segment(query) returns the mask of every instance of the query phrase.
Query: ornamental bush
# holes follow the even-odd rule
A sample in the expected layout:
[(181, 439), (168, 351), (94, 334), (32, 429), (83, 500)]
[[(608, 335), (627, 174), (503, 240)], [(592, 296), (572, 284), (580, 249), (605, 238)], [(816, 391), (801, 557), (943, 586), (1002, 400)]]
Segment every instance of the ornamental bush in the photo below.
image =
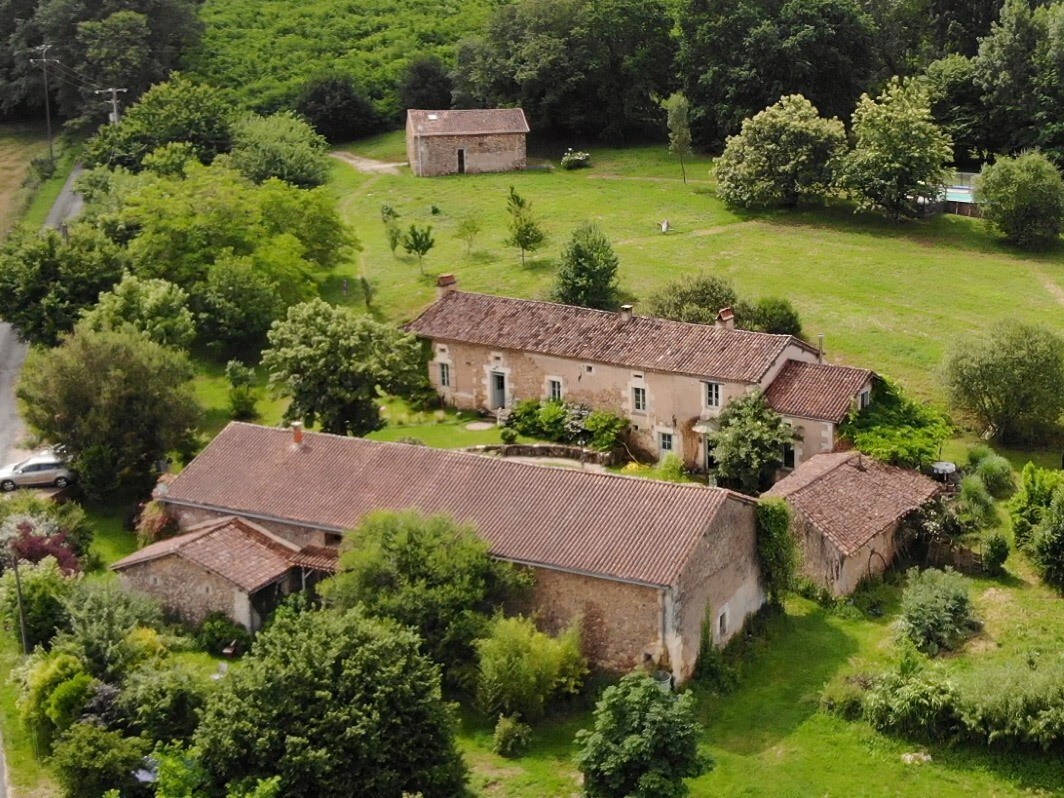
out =
[(1015, 488), (1011, 463), (1006, 458), (992, 453), (980, 459), (974, 471), (989, 493), (996, 499), (1006, 498)]
[(179, 530), (179, 523), (177, 517), (169, 511), (166, 505), (156, 500), (152, 500), (144, 504), (137, 518), (136, 525), (136, 533), (138, 545), (142, 547), (177, 534)]
[(698, 753), (698, 744), (701, 728), (696, 718), (694, 694), (689, 692), (678, 695), (663, 692), (655, 681), (645, 673), (637, 672), (623, 677), (619, 683), (606, 689), (595, 707), (593, 728), (578, 731), (575, 742), (579, 749), (576, 762), (584, 777), (584, 789), (589, 798), (681, 798), (690, 792), (683, 779), (699, 776), (712, 768), (712, 762)]
[(979, 204), (983, 219), (990, 228), (1010, 242), (1029, 249), (1044, 248), (1058, 240), (1064, 225), (1064, 179), (1052, 162), (1039, 151), (1027, 151), (1015, 157), (999, 156), (994, 163), (984, 167), (975, 182), (975, 199)]
[[(61, 570), (54, 558), (47, 558), (34, 565), (20, 565), (20, 571), (22, 608), (26, 626), (27, 649), (32, 650), (37, 646), (49, 647), (56, 634), (66, 626), (68, 618), (65, 602), (73, 591), (75, 580)], [(18, 607), (18, 600), (13, 569), (6, 569), (0, 578), (0, 619), (15, 639), (20, 641), (21, 635)]]
[(967, 521), (979, 528), (985, 528), (993, 525), (997, 519), (997, 514), (993, 498), (980, 478), (977, 474), (970, 474), (962, 479), (957, 504), (958, 513), (962, 520)]
[(505, 421), (506, 427), (511, 428), (521, 435), (560, 443), (586, 446), (601, 451), (610, 451), (618, 445), (628, 425), (627, 419), (606, 411), (594, 410), (579, 404), (527, 399), (515, 403)]
[(929, 569), (922, 572), (915, 568), (908, 570), (901, 602), (900, 633), (920, 651), (933, 656), (944, 650), (952, 650), (981, 627), (969, 594), (967, 580), (951, 569), (943, 570)]
[(492, 751), (501, 756), (508, 758), (518, 757), (526, 751), (531, 741), (531, 727), (521, 721), (515, 716), (500, 715), (494, 731), (492, 743)]
[(1059, 488), (1064, 487), (1064, 472), (1055, 470), (1041, 468), (1028, 461), (1021, 473), (1019, 489), (1008, 502), (1007, 507), (1011, 518), (1016, 545), (1022, 548), (1028, 544), (1035, 529), (1041, 524), (1043, 516), (1052, 502), (1054, 493)]
[(251, 633), (243, 626), (232, 620), (229, 616), (222, 612), (211, 612), (203, 619), (195, 633), (195, 639), (199, 647), (214, 655), (221, 655), (226, 648), (235, 642), (237, 647), (241, 651), (247, 651), (250, 647), (252, 639)]
[(865, 409), (856, 411), (840, 427), (840, 437), (851, 442), (860, 451), (878, 460), (903, 467), (924, 469), (937, 459), (940, 445), (952, 433), (952, 426), (947, 416), (936, 408), (918, 403), (906, 395), (898, 384), (882, 377), (873, 384), (871, 402)]
[(1004, 565), (1010, 553), (1010, 547), (1008, 541), (1001, 533), (995, 532), (988, 537), (985, 542), (983, 556), (983, 566), (987, 573), (998, 576), (1004, 572)]
[(591, 157), (589, 153), (585, 151), (575, 151), (570, 147), (561, 158), (560, 162), (563, 169), (568, 170), (574, 170), (584, 168), (589, 168), (591, 165)]
[(1064, 487), (1058, 487), (1050, 504), (1043, 514), (1041, 522), (1035, 530), (1030, 542), (1030, 551), (1036, 567), (1045, 583), (1064, 593)]

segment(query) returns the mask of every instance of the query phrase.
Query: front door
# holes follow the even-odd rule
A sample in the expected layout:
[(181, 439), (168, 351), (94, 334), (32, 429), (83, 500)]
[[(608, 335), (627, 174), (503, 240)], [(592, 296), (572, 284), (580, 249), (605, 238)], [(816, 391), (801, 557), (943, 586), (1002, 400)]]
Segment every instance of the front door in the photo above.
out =
[(466, 169), (465, 162), (465, 156), (466, 152), (465, 149), (457, 149), (457, 169), (458, 173), (465, 173)]
[(506, 406), (506, 379), (505, 374), (498, 372), (491, 372), (491, 409), (494, 410)]

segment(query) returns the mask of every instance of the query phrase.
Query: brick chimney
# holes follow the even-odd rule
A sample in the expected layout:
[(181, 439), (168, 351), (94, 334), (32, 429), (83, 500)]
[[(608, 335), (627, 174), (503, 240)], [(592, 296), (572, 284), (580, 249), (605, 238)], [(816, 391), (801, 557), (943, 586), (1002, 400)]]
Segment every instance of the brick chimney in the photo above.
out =
[(437, 281), (437, 300), (441, 299), (445, 296), (453, 291), (457, 290), (457, 278), (452, 274), (443, 274), (438, 276)]
[(634, 315), (633, 310), (633, 306), (630, 304), (625, 304), (620, 307), (619, 316), (620, 320), (625, 323), (631, 321)]
[(729, 307), (725, 307), (718, 312), (715, 324), (718, 327), (729, 329), (735, 329), (735, 318), (733, 309)]
[(292, 433), (292, 441), (293, 447), (297, 448), (302, 447), (304, 441), (303, 424), (301, 421), (293, 421), (290, 425)]

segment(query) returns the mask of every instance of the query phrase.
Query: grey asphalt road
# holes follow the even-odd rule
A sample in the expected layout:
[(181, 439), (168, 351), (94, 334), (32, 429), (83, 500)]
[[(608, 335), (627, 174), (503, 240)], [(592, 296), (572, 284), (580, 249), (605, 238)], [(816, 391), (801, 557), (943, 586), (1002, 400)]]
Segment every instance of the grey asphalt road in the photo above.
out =
[(23, 427), (18, 412), (15, 396), (15, 389), (20, 371), (27, 352), (27, 346), (19, 341), (15, 332), (8, 323), (0, 323), (0, 464), (6, 464), (8, 460), (8, 453), (18, 442), (23, 434)]
[(62, 223), (71, 219), (79, 214), (83, 207), (83, 197), (73, 190), (75, 181), (84, 170), (80, 165), (76, 165), (67, 179), (60, 193), (46, 218), (44, 225), (46, 227), (58, 228)]

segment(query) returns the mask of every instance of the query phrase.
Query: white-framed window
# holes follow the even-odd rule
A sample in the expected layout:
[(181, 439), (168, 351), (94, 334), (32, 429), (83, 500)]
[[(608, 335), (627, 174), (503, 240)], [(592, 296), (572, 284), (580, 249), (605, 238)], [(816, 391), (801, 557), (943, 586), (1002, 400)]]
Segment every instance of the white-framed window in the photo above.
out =
[(664, 454), (672, 453), (674, 449), (673, 444), (673, 433), (669, 432), (659, 432), (659, 449)]
[(633, 412), (647, 412), (647, 402), (646, 389), (642, 387), (632, 387), (632, 396)]
[(866, 389), (861, 391), (858, 397), (858, 407), (862, 410), (868, 407), (871, 402), (871, 389)]
[(553, 402), (558, 402), (562, 401), (562, 384), (560, 380), (554, 379), (550, 379), (548, 383), (549, 392), (549, 400)]
[(714, 382), (704, 382), (705, 396), (705, 406), (711, 408), (717, 408), (721, 407), (722, 391), (722, 384)]
[(439, 363), (439, 381), (441, 387), (451, 387), (451, 368), (449, 363)]

